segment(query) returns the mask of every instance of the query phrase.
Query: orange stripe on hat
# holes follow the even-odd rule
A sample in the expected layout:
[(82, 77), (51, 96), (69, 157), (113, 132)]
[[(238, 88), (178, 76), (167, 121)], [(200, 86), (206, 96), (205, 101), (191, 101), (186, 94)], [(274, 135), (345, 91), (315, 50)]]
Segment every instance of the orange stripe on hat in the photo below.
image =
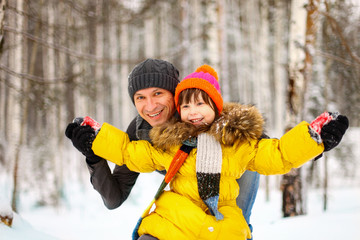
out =
[[(178, 104), (179, 94), (184, 90), (194, 88), (200, 89), (207, 93), (214, 102), (220, 114), (223, 108), (223, 101), (220, 90), (220, 86), (218, 82), (218, 77), (217, 73), (211, 66), (207, 65), (202, 65), (194, 72), (185, 77), (177, 86), (175, 90), (175, 94), (174, 98), (176, 107)], [(177, 107), (178, 112), (180, 112), (179, 106)]]

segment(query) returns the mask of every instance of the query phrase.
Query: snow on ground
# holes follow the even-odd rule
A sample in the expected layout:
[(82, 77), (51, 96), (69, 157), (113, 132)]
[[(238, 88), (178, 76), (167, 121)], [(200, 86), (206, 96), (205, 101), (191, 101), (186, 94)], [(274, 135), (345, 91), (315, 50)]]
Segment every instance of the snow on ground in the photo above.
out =
[[(127, 201), (120, 208), (113, 210), (108, 210), (104, 205), (99, 194), (94, 190), (88, 181), (85, 186), (72, 183), (65, 194), (67, 201), (62, 207), (55, 209), (34, 207), (31, 203), (30, 198), (23, 197), (21, 204), (20, 215), (15, 214), (12, 229), (0, 223), (0, 240), (40, 240), (44, 239), (49, 240), (81, 240), (85, 239), (89, 240), (96, 239), (131, 239), (131, 233), (138, 219), (142, 212), (152, 199), (163, 177), (157, 173), (141, 174), (131, 195)], [(4, 202), (4, 200), (0, 190), (0, 202)]]
[[(73, 207), (64, 207), (60, 209), (42, 208), (30, 208), (25, 210), (19, 215), (15, 214), (12, 229), (0, 223), (0, 240), (24, 240), (66, 240), (131, 239), (131, 232), (139, 216), (152, 197), (135, 202), (132, 197), (121, 207), (115, 210), (107, 210), (97, 194), (93, 189), (89, 188), (88, 191), (84, 191), (80, 194), (74, 194), (71, 200)], [(327, 212), (322, 211), (322, 195), (321, 190), (311, 190), (308, 195), (308, 212), (307, 216), (301, 216), (285, 219), (281, 217), (281, 191), (272, 191), (270, 195), (270, 201), (266, 202), (264, 190), (260, 190), (253, 210), (252, 221), (254, 228), (254, 240), (284, 239), (301, 240), (305, 239), (312, 240), (325, 239), (329, 240), (346, 239), (357, 239), (360, 234), (360, 187), (331, 189)], [(140, 179), (140, 184), (150, 185), (141, 189), (151, 196), (155, 189), (149, 186), (160, 178), (148, 175)], [(139, 193), (134, 191), (134, 195)]]
[(308, 209), (308, 215), (300, 216), (289, 218), (281, 218), (281, 192), (272, 192), (270, 202), (265, 202), (264, 192), (260, 191), (255, 204), (252, 216), (252, 223), (254, 226), (254, 239), (259, 240), (273, 239), (282, 240), (301, 240), (306, 239), (310, 240), (321, 239), (333, 240), (342, 239), (352, 239), (356, 240), (360, 234), (360, 187), (356, 188), (341, 188), (330, 190), (328, 204), (328, 209), (325, 213), (323, 210), (323, 205), (322, 190), (311, 190), (308, 194), (307, 201)]

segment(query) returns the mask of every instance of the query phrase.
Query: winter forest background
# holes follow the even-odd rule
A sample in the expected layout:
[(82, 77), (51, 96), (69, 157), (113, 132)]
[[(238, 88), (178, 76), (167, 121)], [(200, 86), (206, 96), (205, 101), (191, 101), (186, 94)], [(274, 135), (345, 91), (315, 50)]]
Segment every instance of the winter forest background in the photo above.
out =
[[(72, 191), (75, 183), (82, 188), (90, 188), (89, 175), (83, 156), (78, 153), (64, 134), (66, 126), (74, 117), (88, 115), (101, 122), (106, 121), (124, 130), (135, 115), (135, 109), (127, 93), (127, 76), (135, 65), (147, 58), (158, 58), (172, 62), (180, 71), (182, 78), (204, 63), (213, 66), (218, 72), (224, 100), (256, 105), (265, 116), (268, 136), (280, 137), (287, 129), (302, 120), (310, 121), (324, 111), (339, 111), (350, 119), (350, 132), (358, 132), (360, 123), (360, 0), (354, 0), (177, 0), (81, 0), (77, 1), (65, 0), (0, 0), (0, 203), (10, 206), (19, 214), (29, 206), (38, 208), (47, 207), (58, 209), (68, 205), (76, 191)], [(308, 164), (284, 177), (262, 177), (261, 187), (267, 200), (272, 190), (285, 191), (285, 186), (292, 178), (297, 200), (296, 214), (307, 214), (306, 194), (309, 189), (323, 193), (322, 209), (327, 210), (328, 188), (352, 185), (357, 192), (360, 184), (359, 135), (354, 135), (320, 160)], [(107, 211), (99, 199), (97, 211)], [(128, 201), (135, 202), (140, 193), (136, 192)], [(281, 202), (278, 210), (281, 215)]]

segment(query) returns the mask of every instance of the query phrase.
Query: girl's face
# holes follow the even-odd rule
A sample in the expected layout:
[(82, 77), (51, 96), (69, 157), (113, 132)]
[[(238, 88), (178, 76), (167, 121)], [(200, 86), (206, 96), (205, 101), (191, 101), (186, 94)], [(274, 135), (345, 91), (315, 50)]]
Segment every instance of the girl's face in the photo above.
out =
[(205, 102), (200, 93), (200, 96), (199, 94), (196, 100), (194, 96), (193, 96), (190, 101), (189, 103), (182, 103), (180, 106), (180, 111), (181, 119), (182, 121), (190, 123), (196, 126), (204, 125), (208, 125), (212, 123), (214, 121), (215, 117), (215, 112), (211, 106)]

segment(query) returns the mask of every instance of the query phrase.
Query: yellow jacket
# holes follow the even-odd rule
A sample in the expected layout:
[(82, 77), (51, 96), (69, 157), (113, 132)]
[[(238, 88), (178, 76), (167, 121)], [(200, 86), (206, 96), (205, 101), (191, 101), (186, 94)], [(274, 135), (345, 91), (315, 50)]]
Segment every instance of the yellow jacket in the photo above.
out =
[[(139, 235), (149, 234), (160, 239), (244, 239), (252, 237), (250, 231), (240, 209), (236, 204), (236, 198), (239, 192), (239, 186), (236, 181), (247, 170), (256, 171), (263, 175), (284, 174), (322, 153), (324, 149), (323, 144), (317, 144), (310, 136), (308, 132), (308, 123), (302, 122), (279, 139), (260, 139), (263, 131), (263, 120), (256, 108), (237, 104), (226, 104), (220, 118), (214, 122), (206, 132), (212, 135), (221, 143), (223, 156), (221, 173), (218, 209), (224, 216), (224, 220), (216, 221), (215, 217), (209, 214), (207, 207), (199, 196), (197, 185), (196, 170), (196, 148), (192, 150), (188, 157), (171, 182), (169, 191), (164, 192), (156, 202), (156, 209), (143, 220), (138, 231)], [(180, 122), (172, 122), (166, 125), (152, 129), (151, 134), (153, 145), (146, 141), (136, 141), (130, 142), (127, 134), (108, 124), (104, 123), (93, 143), (92, 148), (95, 154), (119, 165), (126, 164), (130, 170), (140, 172), (151, 172), (155, 170), (168, 170), (173, 157), (183, 141), (197, 134), (198, 129), (188, 124)]]

